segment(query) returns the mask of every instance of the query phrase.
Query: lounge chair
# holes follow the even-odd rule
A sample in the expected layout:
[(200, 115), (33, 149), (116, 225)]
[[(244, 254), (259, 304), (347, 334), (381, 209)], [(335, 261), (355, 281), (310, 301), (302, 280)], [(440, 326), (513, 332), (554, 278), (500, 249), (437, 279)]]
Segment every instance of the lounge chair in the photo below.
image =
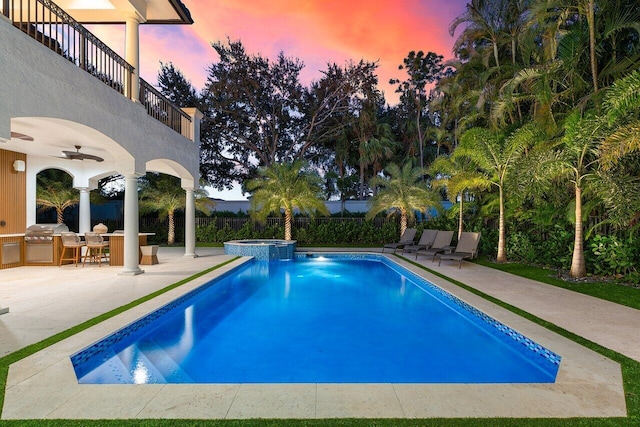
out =
[(459, 261), (459, 268), (461, 268), (462, 261), (465, 259), (473, 259), (477, 254), (477, 250), (480, 237), (480, 232), (462, 232), (454, 252), (446, 254), (439, 254), (439, 266), (443, 259), (446, 260), (455, 260)]
[(454, 232), (452, 231), (445, 231), (439, 230), (434, 241), (432, 247), (424, 249), (420, 249), (416, 251), (416, 261), (419, 255), (431, 256), (433, 262), (435, 259), (435, 255), (443, 252), (450, 247)]
[(417, 229), (415, 228), (407, 228), (403, 234), (398, 242), (385, 244), (382, 249), (382, 253), (387, 248), (393, 249), (394, 253), (398, 249), (403, 248), (407, 245), (413, 245), (415, 236)]
[(438, 230), (425, 229), (423, 232), (418, 243), (414, 245), (410, 245), (404, 246), (402, 253), (408, 252), (411, 253), (415, 252), (420, 249), (426, 249), (430, 248), (433, 244), (437, 235)]

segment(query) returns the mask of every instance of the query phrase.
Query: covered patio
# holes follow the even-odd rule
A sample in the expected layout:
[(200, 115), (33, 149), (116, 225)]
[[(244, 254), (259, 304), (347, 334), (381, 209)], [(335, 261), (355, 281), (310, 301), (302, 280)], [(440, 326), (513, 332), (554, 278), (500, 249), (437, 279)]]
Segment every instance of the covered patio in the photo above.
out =
[[(119, 275), (136, 275), (144, 272), (139, 266), (138, 245), (138, 178), (150, 170), (179, 177), (185, 193), (185, 239), (184, 256), (195, 257), (195, 214), (194, 191), (199, 185), (199, 121), (202, 114), (194, 108), (181, 109), (172, 104), (150, 85), (139, 77), (139, 24), (193, 24), (188, 11), (179, 0), (149, 0), (144, 2), (84, 3), (62, 1), (59, 5), (44, 1), (20, 2), (11, 0), (2, 2), (0, 8), (0, 71), (5, 83), (0, 94), (0, 158), (1, 162), (0, 207), (0, 240), (9, 235), (17, 243), (27, 227), (36, 223), (36, 175), (43, 170), (53, 168), (62, 170), (73, 176), (73, 187), (79, 190), (79, 227), (70, 231), (85, 233), (95, 225), (90, 216), (90, 191), (96, 189), (99, 179), (117, 174), (124, 178), (124, 262)], [(82, 26), (80, 22), (125, 24), (126, 59), (120, 57)], [(25, 265), (23, 247), (21, 260), (0, 265), (0, 269)], [(9, 305), (0, 299), (0, 310)]]

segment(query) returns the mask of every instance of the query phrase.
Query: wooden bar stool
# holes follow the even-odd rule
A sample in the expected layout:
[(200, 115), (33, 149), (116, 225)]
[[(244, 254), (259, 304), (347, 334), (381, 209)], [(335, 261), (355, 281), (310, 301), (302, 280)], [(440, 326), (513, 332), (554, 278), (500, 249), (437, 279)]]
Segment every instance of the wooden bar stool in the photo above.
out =
[[(80, 237), (76, 233), (72, 232), (61, 232), (62, 253), (61, 253), (59, 261), (59, 267), (61, 266), (63, 261), (73, 261), (76, 267), (80, 258), (81, 252), (80, 253), (81, 248), (85, 246), (85, 243), (81, 241)], [(71, 257), (65, 257), (67, 250), (71, 250)]]
[(107, 250), (109, 247), (109, 243), (104, 241), (103, 237), (99, 234), (94, 232), (85, 232), (85, 238), (87, 250), (84, 256), (83, 261), (83, 268), (85, 264), (88, 257), (91, 262), (97, 261), (100, 268), (102, 260), (103, 256), (106, 262), (108, 258), (109, 253)]

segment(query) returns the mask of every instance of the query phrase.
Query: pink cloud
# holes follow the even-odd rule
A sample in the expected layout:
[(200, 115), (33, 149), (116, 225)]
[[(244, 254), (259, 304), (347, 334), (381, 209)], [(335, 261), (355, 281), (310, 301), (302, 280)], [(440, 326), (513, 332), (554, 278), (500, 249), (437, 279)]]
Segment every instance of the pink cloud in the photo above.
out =
[[(300, 58), (306, 66), (301, 75), (306, 82), (320, 78), (319, 70), (325, 69), (328, 62), (334, 62), (341, 65), (350, 60), (379, 61), (379, 86), (385, 93), (388, 101), (394, 102), (398, 99), (388, 81), (392, 77), (403, 79), (406, 75), (397, 69), (410, 50), (432, 51), (449, 58), (453, 41), (447, 31), (452, 19), (464, 11), (466, 0), (399, 0), (393, 1), (371, 0), (309, 0), (272, 0), (268, 2), (255, 0), (219, 0), (215, 2), (203, 0), (184, 0), (195, 22), (192, 26), (141, 26), (141, 75), (151, 83), (155, 83), (160, 61), (173, 62), (198, 89), (204, 86), (208, 66), (218, 60), (210, 43), (228, 38), (242, 40), (248, 52), (274, 58), (282, 50), (285, 55)], [(124, 28), (104, 26), (95, 31), (98, 36), (107, 38), (122, 46), (124, 42)]]

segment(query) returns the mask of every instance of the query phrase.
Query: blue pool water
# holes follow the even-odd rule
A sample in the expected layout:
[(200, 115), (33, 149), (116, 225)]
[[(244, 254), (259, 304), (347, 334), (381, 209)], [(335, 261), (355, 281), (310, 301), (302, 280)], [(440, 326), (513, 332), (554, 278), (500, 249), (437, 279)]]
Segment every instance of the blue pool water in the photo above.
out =
[(497, 383), (554, 382), (560, 357), (383, 257), (372, 255), (352, 255), (344, 257), (296, 257), (294, 261), (255, 261), (205, 285), (71, 357), (80, 383)]

